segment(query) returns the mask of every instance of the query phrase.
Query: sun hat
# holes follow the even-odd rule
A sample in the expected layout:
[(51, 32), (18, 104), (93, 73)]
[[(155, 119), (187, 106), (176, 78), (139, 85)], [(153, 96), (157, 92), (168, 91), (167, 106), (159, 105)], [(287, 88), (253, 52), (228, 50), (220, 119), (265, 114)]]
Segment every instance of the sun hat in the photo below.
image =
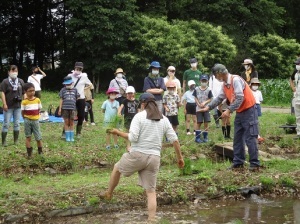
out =
[(261, 82), (260, 82), (258, 78), (254, 77), (256, 78), (252, 78), (250, 82), (250, 84), (259, 84), (259, 86)]
[(117, 68), (114, 74), (117, 75), (115, 74), (122, 73), (124, 76), (125, 74), (122, 68)]
[(193, 63), (197, 63), (198, 62), (196, 58), (195, 57), (188, 60), (190, 61), (188, 62)]
[(108, 88), (108, 90), (106, 92), (107, 95), (111, 93), (119, 93), (119, 92), (116, 88), (112, 87), (110, 88)]
[(196, 85), (195, 81), (193, 80), (189, 80), (188, 82), (188, 86), (195, 85)]
[(62, 84), (67, 85), (71, 84), (72, 82), (73, 84), (73, 81), (71, 76), (66, 76), (64, 79), (64, 80)]
[(169, 81), (166, 83), (166, 87), (169, 88), (176, 88), (176, 83), (173, 81)]
[(253, 64), (253, 61), (250, 59), (245, 59), (243, 63), (242, 64), (244, 65)]
[(198, 80), (208, 80), (209, 78), (207, 74), (202, 74), (201, 76), (200, 74), (200, 79)]
[(83, 68), (83, 62), (76, 62), (74, 67), (81, 68)]
[(300, 57), (298, 58), (297, 59), (294, 63), (297, 65), (299, 65), (300, 63)]
[(160, 68), (161, 67), (159, 62), (157, 61), (152, 61), (150, 65), (150, 69), (152, 67), (156, 68)]
[(224, 73), (228, 72), (226, 68), (223, 64), (215, 64), (213, 68), (212, 69), (213, 74), (216, 75), (218, 73)]
[(172, 70), (176, 70), (174, 66), (169, 66), (167, 70), (168, 71)]
[(126, 89), (126, 93), (135, 93), (135, 88), (132, 86), (128, 86)]
[(139, 100), (141, 102), (143, 102), (150, 99), (154, 99), (155, 101), (155, 98), (153, 94), (149, 93), (144, 93), (140, 95)]

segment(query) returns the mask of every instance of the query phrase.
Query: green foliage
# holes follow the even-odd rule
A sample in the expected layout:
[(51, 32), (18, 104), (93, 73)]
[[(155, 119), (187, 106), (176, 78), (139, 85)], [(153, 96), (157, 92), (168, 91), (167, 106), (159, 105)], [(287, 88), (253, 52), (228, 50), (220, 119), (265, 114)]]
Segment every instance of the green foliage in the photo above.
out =
[(280, 176), (279, 182), (280, 184), (286, 187), (290, 187), (291, 188), (296, 186), (296, 184), (294, 180), (289, 176), (282, 176), (281, 178)]
[(183, 169), (179, 169), (180, 175), (190, 175), (192, 174), (192, 170), (191, 161), (189, 158), (184, 158), (184, 161), (185, 165)]
[(153, 18), (142, 15), (136, 16), (134, 25), (129, 40), (135, 47), (132, 51), (124, 51), (119, 53), (116, 59), (127, 63), (127, 69), (131, 70), (133, 75), (141, 75), (136, 73), (136, 70), (145, 70), (153, 59), (160, 61), (164, 68), (165, 68), (171, 64), (176, 66), (177, 70), (183, 72), (188, 67), (188, 59), (194, 56), (198, 58), (199, 62), (199, 68), (205, 72), (209, 72), (207, 66), (210, 68), (216, 61), (221, 61), (224, 63), (230, 62), (236, 54), (236, 48), (231, 39), (222, 33), (221, 27), (215, 27), (207, 23), (194, 20), (188, 22), (176, 20), (171, 22), (168, 21), (164, 18)]
[(300, 44), (294, 39), (285, 39), (277, 35), (267, 34), (266, 36), (262, 35), (257, 35), (253, 36), (249, 39), (248, 46), (250, 54), (248, 55), (255, 60), (254, 61), (257, 66), (256, 68), (259, 72), (260, 77), (269, 78), (289, 78), (294, 68), (294, 63), (296, 55), (298, 55), (300, 51)]
[(276, 78), (278, 79), (260, 79), (261, 85), (258, 89), (262, 92), (263, 98), (263, 104), (272, 105), (280, 105), (285, 106), (290, 104), (293, 94), (289, 85), (289, 81), (286, 79), (280, 79)]
[(224, 191), (227, 193), (232, 194), (230, 193), (235, 193), (238, 189), (239, 187), (235, 185), (228, 185), (224, 186)]
[(287, 115), (286, 119), (286, 123), (291, 125), (296, 123), (296, 117), (293, 115)]
[(261, 183), (265, 189), (266, 188), (267, 190), (271, 190), (271, 187), (272, 189), (275, 185), (275, 181), (270, 177), (266, 176), (262, 175), (264, 176), (260, 176), (260, 178), (259, 178)]
[(88, 199), (88, 201), (89, 205), (94, 206), (100, 205), (99, 204), (99, 197), (92, 197)]

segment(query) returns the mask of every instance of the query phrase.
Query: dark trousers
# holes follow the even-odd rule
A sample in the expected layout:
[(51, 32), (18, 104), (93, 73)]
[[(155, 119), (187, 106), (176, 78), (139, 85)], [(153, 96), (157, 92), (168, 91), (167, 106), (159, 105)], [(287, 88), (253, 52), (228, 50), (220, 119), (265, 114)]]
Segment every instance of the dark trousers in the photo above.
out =
[(89, 101), (85, 101), (90, 104), (90, 109), (86, 112), (85, 113), (85, 121), (88, 121), (88, 115), (90, 115), (90, 122), (93, 123), (94, 121), (94, 117), (92, 103), (90, 99)]
[(234, 134), (233, 147), (234, 157), (233, 161), (234, 165), (240, 165), (244, 164), (245, 160), (245, 144), (247, 145), (248, 149), (250, 166), (253, 167), (260, 165), (258, 158), (258, 148), (257, 144), (258, 130), (258, 118), (257, 114), (256, 105), (244, 111), (237, 113), (235, 118), (234, 125)]
[(85, 99), (79, 99), (76, 101), (77, 115), (78, 119), (77, 124), (77, 126), (81, 126), (83, 123), (85, 111)]

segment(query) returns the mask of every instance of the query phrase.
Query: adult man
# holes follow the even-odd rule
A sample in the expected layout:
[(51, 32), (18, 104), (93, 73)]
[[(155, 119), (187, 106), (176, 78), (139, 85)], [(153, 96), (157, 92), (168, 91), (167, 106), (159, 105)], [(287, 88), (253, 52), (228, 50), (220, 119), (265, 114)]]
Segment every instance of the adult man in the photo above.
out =
[(296, 126), (297, 136), (295, 136), (295, 139), (300, 139), (300, 56), (295, 62), (296, 68), (296, 72), (293, 73), (290, 79), (290, 85), (294, 93), (294, 97), (292, 102), (293, 108), (294, 106), (294, 111), (296, 119)]
[[(26, 82), (31, 83), (33, 83), (35, 88), (35, 97), (40, 98), (41, 98), (41, 79), (42, 79), (47, 76), (46, 75), (45, 72), (44, 72), (37, 66), (33, 67), (32, 70), (33, 74), (28, 77), (28, 81)], [(40, 73), (42, 74), (39, 74)]]
[(197, 69), (198, 62), (196, 58), (192, 58), (189, 60), (191, 68), (185, 71), (183, 75), (183, 93), (184, 93), (189, 89), (188, 85), (188, 81), (193, 80), (195, 81), (196, 85), (197, 86), (198, 86), (197, 84), (199, 81), (200, 75), (203, 73)]
[[(81, 62), (76, 62), (75, 65), (74, 71), (70, 74), (67, 76), (71, 76), (75, 87), (80, 95), (80, 96), (77, 100), (76, 104), (78, 121), (77, 120), (76, 133), (76, 137), (80, 137), (83, 122), (85, 113), (85, 98), (84, 89), (86, 85), (92, 85), (92, 84), (87, 75), (87, 74), (82, 72), (83, 70), (83, 63)], [(94, 101), (94, 95), (92, 90), (92, 96), (91, 103), (95, 102)]]
[(163, 94), (166, 89), (165, 83), (163, 78), (159, 76), (160, 63), (156, 61), (152, 61), (149, 68), (150, 70), (149, 76), (145, 77), (144, 82), (143, 91), (146, 92), (153, 94), (155, 98), (157, 106), (158, 106), (160, 112), (164, 111), (163, 110), (162, 100)]
[(130, 126), (129, 133), (125, 133), (115, 129), (110, 130), (109, 132), (120, 136), (131, 141), (131, 150), (123, 155), (121, 159), (115, 165), (112, 172), (108, 190), (99, 197), (109, 200), (112, 198), (113, 191), (118, 184), (121, 174), (125, 176), (129, 176), (136, 172), (139, 174), (139, 183), (146, 191), (148, 203), (148, 220), (153, 220), (155, 217), (157, 205), (155, 187), (156, 189), (156, 181), (160, 163), (160, 153), (162, 145), (163, 136), (166, 135), (170, 142), (172, 142), (175, 149), (179, 167), (184, 168), (184, 163), (179, 144), (178, 138), (169, 121), (159, 110), (156, 103), (153, 94), (148, 93), (144, 93), (139, 97), (142, 111), (135, 115)]
[(233, 164), (230, 168), (232, 169), (241, 168), (244, 166), (245, 158), (245, 142), (248, 148), (250, 166), (249, 171), (255, 171), (259, 169), (260, 165), (258, 158), (258, 149), (257, 145), (258, 129), (258, 124), (257, 111), (255, 107), (255, 99), (250, 88), (246, 82), (239, 76), (230, 74), (224, 65), (220, 64), (214, 65), (214, 74), (216, 78), (220, 81), (224, 82), (223, 87), (217, 97), (213, 99), (213, 101), (206, 106), (202, 111), (206, 111), (214, 109), (218, 105), (226, 98), (230, 104), (226, 110), (222, 113), (221, 118), (229, 118), (231, 113), (236, 110), (236, 115), (234, 123), (234, 134), (233, 147), (234, 155)]

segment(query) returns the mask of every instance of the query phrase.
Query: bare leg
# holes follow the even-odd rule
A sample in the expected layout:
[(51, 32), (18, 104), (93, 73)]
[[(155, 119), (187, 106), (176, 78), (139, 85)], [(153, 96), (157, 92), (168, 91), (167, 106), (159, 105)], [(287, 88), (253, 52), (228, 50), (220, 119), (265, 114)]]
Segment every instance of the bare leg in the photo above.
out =
[(186, 125), (186, 129), (190, 129), (190, 117), (193, 115), (187, 114), (186, 115), (186, 122), (185, 120)]
[(31, 146), (31, 137), (26, 137), (26, 148), (30, 148)]
[(149, 221), (153, 221), (155, 220), (156, 210), (157, 208), (156, 193), (157, 192), (153, 191), (146, 190), (147, 197), (148, 209), (148, 219)]
[(107, 146), (110, 145), (110, 138), (111, 134), (107, 133), (106, 136), (106, 144)]
[(193, 122), (194, 126), (194, 130), (198, 130), (197, 127), (197, 122), (196, 115), (192, 115)]
[(113, 171), (112, 171), (109, 184), (109, 189), (108, 187), (107, 193), (108, 195), (107, 196), (111, 198), (112, 195), (115, 188), (118, 184), (120, 179), (121, 174), (118, 169), (116, 165), (114, 165)]
[(114, 134), (113, 137), (115, 146), (116, 145), (118, 144), (118, 136)]

